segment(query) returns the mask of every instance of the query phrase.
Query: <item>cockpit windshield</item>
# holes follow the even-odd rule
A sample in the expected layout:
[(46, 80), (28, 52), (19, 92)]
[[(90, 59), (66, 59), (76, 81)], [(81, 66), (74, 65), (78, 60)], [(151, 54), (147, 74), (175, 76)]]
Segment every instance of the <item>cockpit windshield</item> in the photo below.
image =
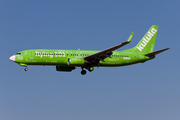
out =
[(16, 53), (16, 55), (22, 55), (24, 53)]

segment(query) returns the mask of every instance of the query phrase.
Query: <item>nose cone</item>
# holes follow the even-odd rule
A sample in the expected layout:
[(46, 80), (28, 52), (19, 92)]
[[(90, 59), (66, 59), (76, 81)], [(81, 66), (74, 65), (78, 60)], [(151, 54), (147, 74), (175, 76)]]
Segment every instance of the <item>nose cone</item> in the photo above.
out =
[(14, 55), (9, 58), (9, 59), (14, 62), (15, 60), (15, 55)]

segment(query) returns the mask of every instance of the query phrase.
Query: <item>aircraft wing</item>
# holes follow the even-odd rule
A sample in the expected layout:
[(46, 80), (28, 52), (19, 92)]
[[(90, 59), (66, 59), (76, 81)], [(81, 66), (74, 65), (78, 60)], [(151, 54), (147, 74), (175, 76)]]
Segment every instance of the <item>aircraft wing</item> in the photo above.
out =
[(99, 52), (89, 55), (83, 58), (86, 60), (91, 60), (95, 59), (99, 60), (104, 61), (105, 58), (110, 57), (111, 59), (112, 51), (113, 51), (131, 42), (134, 32), (133, 31), (126, 41), (118, 45), (112, 47)]

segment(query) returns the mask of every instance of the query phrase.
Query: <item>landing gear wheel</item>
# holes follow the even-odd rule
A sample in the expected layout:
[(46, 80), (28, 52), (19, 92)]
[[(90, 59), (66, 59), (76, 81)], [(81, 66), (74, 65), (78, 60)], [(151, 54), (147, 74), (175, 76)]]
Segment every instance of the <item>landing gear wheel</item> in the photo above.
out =
[(86, 73), (86, 70), (82, 70), (81, 73), (83, 75), (87, 74)]
[(23, 69), (26, 71), (29, 69), (27, 68)]
[(88, 70), (90, 72), (91, 72), (95, 69), (93, 67), (89, 67)]

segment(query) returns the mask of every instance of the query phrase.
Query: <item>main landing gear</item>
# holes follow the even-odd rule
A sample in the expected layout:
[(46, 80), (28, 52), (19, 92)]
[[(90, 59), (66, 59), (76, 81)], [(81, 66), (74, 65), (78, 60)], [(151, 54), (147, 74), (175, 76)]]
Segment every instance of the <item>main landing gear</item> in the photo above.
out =
[(81, 74), (84, 75), (86, 74), (86, 70), (82, 69)]
[(92, 67), (88, 67), (88, 71), (91, 72), (95, 69)]
[[(90, 72), (91, 72), (95, 69), (93, 67), (84, 67)], [(84, 75), (86, 74), (86, 70), (84, 70), (83, 66), (82, 69), (81, 74)]]

